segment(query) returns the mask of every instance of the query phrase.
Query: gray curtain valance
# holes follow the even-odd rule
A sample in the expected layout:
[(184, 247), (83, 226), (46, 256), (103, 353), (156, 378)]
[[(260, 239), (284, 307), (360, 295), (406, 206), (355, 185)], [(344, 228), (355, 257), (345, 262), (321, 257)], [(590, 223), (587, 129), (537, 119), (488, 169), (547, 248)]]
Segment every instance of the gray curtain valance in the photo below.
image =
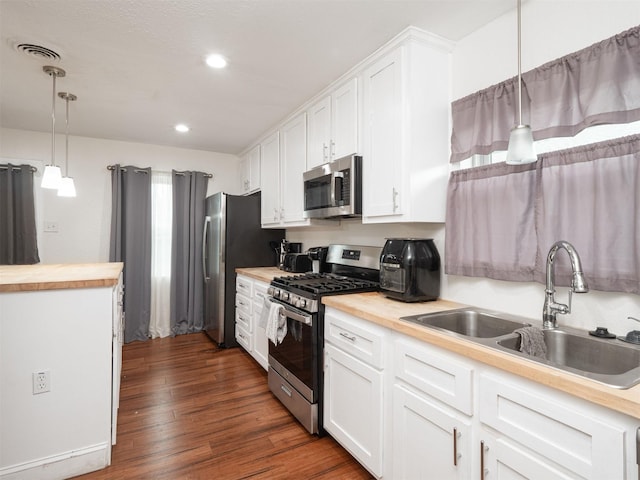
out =
[[(590, 287), (597, 290), (640, 294), (640, 134), (542, 155), (537, 163), (514, 167), (503, 163), (453, 172), (450, 177), (448, 192), (445, 255), (445, 270), (447, 274), (481, 277), (514, 281), (545, 281), (546, 254), (556, 240), (566, 240), (573, 244), (580, 254)], [(559, 254), (556, 267), (557, 284), (569, 285), (568, 260)]]
[[(530, 125), (536, 140), (565, 136), (573, 136), (587, 127), (600, 124), (627, 123), (640, 120), (640, 25), (579, 51), (550, 62), (523, 74), (523, 122)], [(510, 130), (517, 122), (517, 76), (503, 82), (453, 102), (452, 113), (451, 162), (462, 161), (476, 154), (486, 155), (492, 152), (507, 149)]]

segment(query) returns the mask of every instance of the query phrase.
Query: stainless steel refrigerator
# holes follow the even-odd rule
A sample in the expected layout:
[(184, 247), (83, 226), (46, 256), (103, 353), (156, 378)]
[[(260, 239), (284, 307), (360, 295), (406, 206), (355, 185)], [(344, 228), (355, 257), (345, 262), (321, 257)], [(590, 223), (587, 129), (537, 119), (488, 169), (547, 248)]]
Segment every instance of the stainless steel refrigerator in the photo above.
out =
[(279, 243), (285, 236), (285, 231), (281, 229), (262, 229), (260, 222), (260, 192), (247, 196), (236, 196), (220, 192), (206, 198), (206, 214), (203, 235), (203, 267), (205, 286), (204, 329), (211, 339), (223, 347), (238, 346), (235, 337), (235, 296), (236, 268), (243, 267), (276, 266), (277, 260), (273, 245)]

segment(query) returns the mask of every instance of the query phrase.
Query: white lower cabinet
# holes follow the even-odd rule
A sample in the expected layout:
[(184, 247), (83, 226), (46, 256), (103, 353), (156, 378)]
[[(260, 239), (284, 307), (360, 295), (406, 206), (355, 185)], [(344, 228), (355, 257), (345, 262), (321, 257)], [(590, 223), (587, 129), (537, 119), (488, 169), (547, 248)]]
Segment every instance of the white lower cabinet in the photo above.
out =
[[(640, 423), (579, 400), (573, 401), (564, 394), (545, 389), (506, 375), (494, 372), (481, 375), (479, 382), (479, 419), (482, 424), (480, 435), (484, 445), (484, 467), (491, 478), (535, 478), (612, 479), (637, 478), (638, 472), (634, 452), (635, 430)], [(630, 457), (634, 460), (625, 465), (625, 460)]]
[(451, 352), (328, 307), (325, 315), (324, 404), (324, 428), (367, 469), (377, 477), (396, 480), (433, 479), (475, 479), (482, 480), (541, 479), (636, 480), (640, 475), (636, 450), (639, 420)]
[(324, 396), (323, 425), (326, 431), (359, 461), (367, 470), (380, 479), (383, 475), (384, 400), (384, 380), (382, 368), (384, 361), (383, 341), (386, 329), (371, 324), (355, 317), (327, 308), (325, 315), (324, 382)]
[(425, 396), (413, 391), (402, 385), (394, 385), (393, 400), (393, 474), (391, 478), (398, 479), (427, 480), (436, 479), (440, 480), (453, 479), (465, 480), (471, 477), (472, 466), (471, 455), (471, 427), (469, 419), (431, 401)]
[(266, 333), (265, 326), (260, 326), (260, 319), (264, 305), (264, 301), (267, 295), (268, 284), (254, 279), (253, 292), (253, 320), (254, 324), (253, 333), (253, 356), (264, 369), (268, 371), (268, 339)]
[(393, 478), (402, 479), (469, 479), (473, 468), (472, 455), (471, 415), (473, 411), (473, 368), (469, 362), (459, 360), (448, 353), (397, 333), (394, 340), (393, 419), (393, 445), (392, 450)]
[(236, 340), (266, 371), (268, 368), (268, 340), (266, 334), (265, 328), (260, 326), (260, 318), (264, 303), (264, 299), (267, 294), (268, 284), (242, 275), (238, 275), (236, 281), (236, 321), (235, 332)]

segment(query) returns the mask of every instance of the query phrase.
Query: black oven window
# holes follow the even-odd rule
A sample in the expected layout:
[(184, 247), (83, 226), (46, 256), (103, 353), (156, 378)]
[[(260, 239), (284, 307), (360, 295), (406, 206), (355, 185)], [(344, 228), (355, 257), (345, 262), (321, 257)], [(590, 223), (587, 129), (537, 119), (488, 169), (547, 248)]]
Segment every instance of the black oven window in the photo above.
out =
[(314, 389), (313, 380), (314, 382), (315, 356), (313, 348), (312, 328), (290, 318), (287, 318), (287, 333), (282, 342), (276, 348), (271, 350), (271, 353), (277, 361), (311, 389)]

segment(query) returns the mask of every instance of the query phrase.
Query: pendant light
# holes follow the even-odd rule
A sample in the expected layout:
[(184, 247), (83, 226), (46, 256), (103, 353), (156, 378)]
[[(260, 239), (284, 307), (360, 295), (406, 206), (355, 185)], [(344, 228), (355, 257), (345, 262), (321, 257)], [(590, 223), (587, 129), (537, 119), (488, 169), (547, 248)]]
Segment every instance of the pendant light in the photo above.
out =
[(41, 185), (41, 188), (58, 189), (60, 185), (62, 177), (60, 168), (55, 164), (55, 108), (56, 86), (56, 77), (63, 77), (67, 74), (63, 69), (53, 66), (44, 66), (42, 70), (53, 78), (52, 111), (52, 123), (51, 164), (45, 166), (45, 168)]
[(517, 0), (518, 50), (518, 124), (511, 130), (507, 152), (506, 163), (512, 165), (517, 165), (531, 163), (537, 161), (537, 156), (535, 152), (532, 133), (531, 129), (529, 125), (524, 125), (522, 121), (522, 86), (521, 63), (521, 0)]
[(65, 92), (59, 92), (58, 96), (66, 101), (66, 129), (65, 138), (66, 142), (65, 151), (65, 176), (61, 179), (61, 183), (58, 189), (58, 196), (63, 197), (76, 197), (76, 191), (73, 178), (69, 176), (68, 167), (69, 137), (69, 102), (77, 100), (77, 96), (73, 94)]

